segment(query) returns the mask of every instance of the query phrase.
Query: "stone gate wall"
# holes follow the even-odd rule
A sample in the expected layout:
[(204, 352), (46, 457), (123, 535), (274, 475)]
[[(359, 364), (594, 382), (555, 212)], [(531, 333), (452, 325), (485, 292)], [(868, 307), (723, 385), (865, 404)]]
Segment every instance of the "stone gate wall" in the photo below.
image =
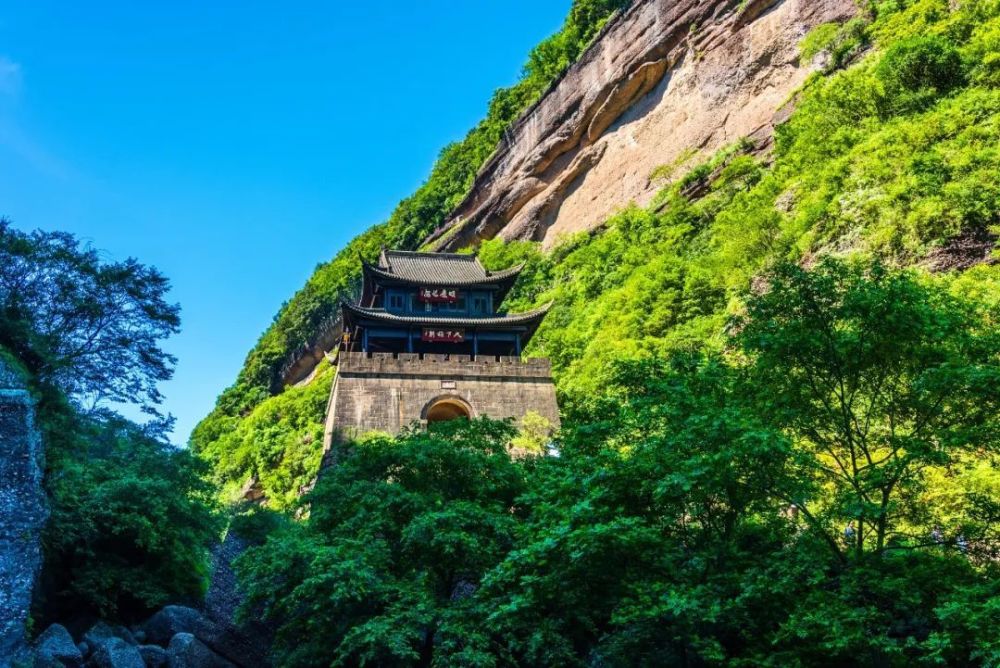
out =
[(521, 359), (517, 357), (497, 357), (403, 353), (389, 354), (342, 353), (328, 409), (325, 439), (326, 449), (337, 439), (372, 431), (380, 431), (396, 434), (406, 427), (423, 419), (426, 409), (437, 400), (448, 398), (458, 399), (469, 406), (473, 417), (510, 418), (520, 419), (529, 411), (537, 412), (558, 428), (560, 418), (548, 359)]

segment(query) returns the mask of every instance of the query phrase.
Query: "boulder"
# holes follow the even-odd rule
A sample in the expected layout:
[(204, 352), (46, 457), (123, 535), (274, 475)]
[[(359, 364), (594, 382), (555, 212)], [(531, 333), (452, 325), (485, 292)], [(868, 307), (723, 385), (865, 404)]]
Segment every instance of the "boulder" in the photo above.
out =
[(237, 665), (258, 668), (265, 668), (271, 664), (264, 658), (267, 651), (235, 627), (217, 622), (209, 619), (203, 619), (196, 629), (193, 634), (198, 640), (217, 654)]
[(51, 657), (47, 658), (37, 655), (28, 663), (24, 663), (24, 657), (14, 657), (10, 665), (19, 668), (23, 665), (33, 668), (66, 668), (66, 664), (59, 660)]
[(190, 607), (175, 605), (168, 605), (156, 613), (143, 625), (142, 629), (145, 633), (145, 643), (154, 644), (166, 647), (171, 641), (174, 636), (180, 633), (195, 634), (204, 621), (202, 614), (198, 611)]
[(168, 668), (235, 668), (235, 665), (218, 655), (191, 634), (182, 632), (175, 635), (170, 641), (167, 651)]
[(163, 668), (167, 666), (168, 662), (168, 658), (167, 651), (162, 647), (155, 645), (140, 645), (138, 649), (141, 656), (144, 661), (147, 668)]
[(35, 666), (57, 665), (57, 662), (69, 668), (81, 668), (83, 664), (83, 655), (74, 642), (72, 637), (65, 627), (58, 624), (52, 624), (35, 641)]
[(137, 645), (129, 643), (118, 637), (109, 637), (98, 640), (89, 663), (96, 668), (145, 668), (146, 665), (138, 649)]
[(129, 630), (123, 626), (118, 625), (112, 626), (100, 620), (84, 633), (83, 642), (86, 646), (85, 654), (95, 652), (100, 645), (105, 641), (112, 638), (116, 638), (120, 639), (129, 645), (137, 646), (138, 643)]

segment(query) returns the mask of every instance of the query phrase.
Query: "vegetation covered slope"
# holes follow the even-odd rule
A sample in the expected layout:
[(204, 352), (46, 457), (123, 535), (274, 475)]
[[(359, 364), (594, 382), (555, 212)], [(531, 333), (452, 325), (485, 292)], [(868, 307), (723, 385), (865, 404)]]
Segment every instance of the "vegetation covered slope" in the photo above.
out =
[[(531, 242), (485, 242), (479, 253), (488, 266), (503, 267), (524, 259), (529, 263), (508, 303), (516, 311), (552, 300), (555, 304), (527, 353), (552, 357), (564, 409), (600, 389), (613, 360), (720, 344), (727, 315), (739, 308), (738, 295), (769, 265), (784, 258), (808, 263), (825, 254), (853, 252), (878, 255), (897, 265), (963, 267), (984, 259), (1000, 206), (1000, 71), (997, 3), (981, 0), (953, 6), (945, 0), (874, 3), (863, 17), (844, 26), (821, 26), (802, 42), (805, 54), (829, 53), (830, 68), (810, 80), (798, 96), (792, 119), (778, 128), (773, 163), (764, 163), (748, 154), (749, 144), (742, 141), (671, 181), (669, 165), (650, 176), (666, 180), (660, 195), (648, 209), (626, 208), (597, 232), (566, 239), (548, 254)], [(265, 461), (300, 474), (274, 477), (264, 491), (287, 504), (318, 459), (303, 449), (302, 439), (321, 428), (322, 410), (311, 414), (309, 427), (284, 431), (273, 425), (258, 433), (249, 425), (274, 409), (256, 402), (267, 394), (263, 384), (247, 384), (245, 373), (193, 435), (193, 445), (215, 463), (220, 479), (235, 488), (252, 476), (268, 477), (267, 471), (250, 462)], [(355, 251), (353, 246), (316, 274), (347, 282)], [(983, 265), (962, 283), (969, 286), (997, 285), (997, 269)], [(331, 308), (335, 300), (307, 287), (296, 303), (314, 300), (317, 309)], [(354, 242), (375, 245), (386, 239), (379, 228)], [(272, 340), (282, 329), (277, 323), (261, 341)], [(289, 464), (281, 464), (280, 442), (289, 454)], [(307, 412), (290, 408), (300, 422)]]
[(240, 569), (254, 603), (279, 630), (275, 658), (280, 666), (304, 666), (332, 656), (340, 665), (731, 666), (997, 666), (1000, 658), (995, 630), (1000, 624), (1000, 487), (997, 409), (1000, 398), (1000, 266), (989, 262), (1000, 211), (1000, 1), (879, 2), (860, 24), (821, 27), (802, 48), (831, 53), (831, 69), (805, 85), (791, 120), (779, 129), (772, 164), (759, 162), (741, 142), (669, 184), (649, 209), (627, 208), (596, 233), (565, 240), (547, 255), (533, 243), (486, 242), (479, 255), (491, 267), (529, 261), (511, 297), (511, 309), (556, 301), (528, 352), (552, 357), (565, 416), (557, 457), (513, 461), (498, 455), (511, 435), (489, 422), (355, 444), (307, 500), (315, 514), (306, 522), (290, 522), (243, 558)]
[(870, 261), (827, 258), (808, 271), (788, 262), (767, 272), (768, 290), (744, 294), (745, 312), (731, 319), (724, 353), (657, 355), (613, 362), (602, 392), (589, 397), (564, 424), (558, 457), (512, 458), (507, 453), (512, 425), (480, 420), (363, 441), (345, 450), (308, 499), (310, 519), (288, 523), (238, 563), (253, 606), (278, 628), (275, 658), (280, 666), (347, 665), (440, 666), (996, 666), (1000, 655), (995, 629), (1000, 620), (1000, 513), (1000, 347), (995, 300), (955, 295), (955, 285)]
[[(778, 128), (774, 161), (770, 167), (732, 147), (667, 187), (649, 209), (626, 208), (595, 235), (569, 239), (549, 254), (541, 254), (534, 244), (486, 242), (480, 254), (485, 263), (500, 266), (517, 259), (528, 259), (531, 267), (513, 295), (512, 309), (552, 300), (554, 305), (527, 352), (552, 357), (564, 399), (580, 398), (600, 387), (606, 363), (612, 359), (720, 343), (726, 315), (740, 306), (734, 299), (767, 266), (782, 258), (808, 263), (825, 254), (857, 253), (880, 256), (897, 265), (968, 264), (985, 255), (967, 256), (955, 250), (954, 238), (989, 240), (998, 222), (1000, 196), (1000, 72), (997, 68), (1000, 27), (996, 2), (966, 2), (953, 11), (945, 0), (923, 0), (911, 3), (881, 3), (871, 25), (831, 31), (823, 27), (832, 50), (870, 48), (874, 51), (850, 68), (812, 79), (801, 93), (792, 119)], [(976, 280), (996, 283), (996, 268), (975, 269)], [(707, 192), (696, 199), (684, 195), (694, 189)]]
[[(462, 141), (444, 148), (426, 182), (410, 197), (400, 202), (388, 221), (373, 227), (353, 240), (329, 262), (318, 267), (307, 283), (281, 310), (250, 353), (234, 385), (222, 393), (213, 412), (198, 425), (191, 437), (192, 447), (217, 465), (219, 481), (233, 491), (252, 477), (260, 478), (264, 491), (272, 498), (290, 498), (315, 472), (319, 460), (302, 452), (302, 438), (312, 431), (322, 431), (322, 414), (314, 414), (310, 427), (293, 428), (269, 427), (268, 442), (296, 452), (287, 463), (282, 463), (278, 448), (268, 447), (269, 454), (262, 453), (256, 440), (233, 437), (233, 432), (253, 433), (261, 415), (275, 415), (276, 407), (261, 406), (267, 399), (284, 391), (280, 372), (291, 357), (316, 340), (324, 323), (334, 316), (341, 298), (349, 294), (360, 275), (359, 257), (374, 259), (382, 246), (414, 250), (440, 224), (468, 191), (477, 171), (497, 147), (505, 129), (533, 104), (581, 53), (615, 11), (627, 6), (629, 0), (575, 0), (561, 30), (538, 45), (529, 56), (520, 81), (512, 87), (497, 90), (489, 105), (487, 116)], [(296, 471), (293, 476), (276, 479), (268, 470), (272, 466)], [(274, 400), (287, 407), (289, 400)], [(267, 467), (256, 465), (268, 459)]]

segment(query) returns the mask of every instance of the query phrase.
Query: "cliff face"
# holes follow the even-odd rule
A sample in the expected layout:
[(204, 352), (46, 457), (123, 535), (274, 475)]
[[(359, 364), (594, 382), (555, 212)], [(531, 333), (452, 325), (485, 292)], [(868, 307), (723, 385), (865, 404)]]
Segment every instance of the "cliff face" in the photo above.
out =
[(23, 658), (26, 650), (25, 625), (28, 618), (33, 586), (41, 565), (40, 532), (48, 515), (42, 483), (41, 450), (40, 437), (34, 426), (34, 406), (29, 393), (18, 376), (7, 368), (0, 358), (0, 668), (5, 668), (14, 660)]
[(817, 64), (800, 62), (798, 44), (811, 29), (824, 23), (847, 20), (858, 11), (853, 0), (641, 0), (608, 25), (596, 42), (551, 90), (520, 119), (479, 174), (470, 193), (450, 218), (431, 238), (438, 250), (456, 249), (498, 235), (506, 239), (532, 239), (550, 246), (560, 235), (594, 228), (627, 203), (646, 204), (661, 186), (650, 177), (655, 168), (689, 158), (689, 165), (697, 161), (691, 151), (707, 155), (746, 136), (769, 139), (782, 107)]

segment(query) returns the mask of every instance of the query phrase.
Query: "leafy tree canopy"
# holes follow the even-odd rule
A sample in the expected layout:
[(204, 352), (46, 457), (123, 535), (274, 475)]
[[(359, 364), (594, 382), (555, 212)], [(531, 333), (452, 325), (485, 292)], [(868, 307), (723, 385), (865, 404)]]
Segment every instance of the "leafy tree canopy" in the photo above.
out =
[(131, 258), (121, 262), (102, 262), (98, 251), (81, 245), (73, 235), (60, 232), (19, 232), (7, 220), (0, 220), (0, 344), (10, 350), (40, 382), (50, 384), (77, 400), (92, 404), (103, 402), (134, 403), (153, 413), (162, 399), (156, 384), (171, 377), (174, 358), (161, 349), (160, 341), (179, 330), (179, 307), (166, 301), (169, 282), (160, 272)]
[(506, 447), (516, 432), (508, 423), (476, 420), (466, 426), (458, 422), (441, 424), (427, 432), (415, 431), (396, 439), (377, 437), (353, 445), (321, 478), (316, 490), (305, 499), (311, 513), (306, 527), (291, 526), (241, 558), (238, 567), (251, 584), (248, 610), (262, 610), (265, 618), (279, 625), (277, 651), (283, 665), (314, 666), (331, 662), (347, 665), (448, 665), (480, 662), (488, 632), (468, 625), (473, 595), (485, 571), (495, 565), (512, 546), (519, 512), (515, 501), (524, 490), (526, 463), (509, 458)]
[(204, 480), (205, 465), (186, 450), (176, 449), (164, 440), (171, 419), (156, 417), (140, 427), (110, 410), (113, 404), (133, 403), (157, 417), (158, 383), (171, 375), (174, 359), (160, 348), (163, 339), (179, 330), (178, 307), (167, 302), (168, 281), (155, 269), (133, 260), (105, 262), (98, 251), (81, 245), (72, 235), (58, 232), (21, 232), (4, 220), (0, 224), (0, 349), (23, 369), (37, 398), (37, 421), (45, 442), (45, 482), (52, 514), (43, 534), (44, 563), (35, 616), (40, 621), (60, 621), (94, 615), (133, 621), (168, 601), (197, 601), (205, 587), (208, 549), (219, 530), (211, 489)]

